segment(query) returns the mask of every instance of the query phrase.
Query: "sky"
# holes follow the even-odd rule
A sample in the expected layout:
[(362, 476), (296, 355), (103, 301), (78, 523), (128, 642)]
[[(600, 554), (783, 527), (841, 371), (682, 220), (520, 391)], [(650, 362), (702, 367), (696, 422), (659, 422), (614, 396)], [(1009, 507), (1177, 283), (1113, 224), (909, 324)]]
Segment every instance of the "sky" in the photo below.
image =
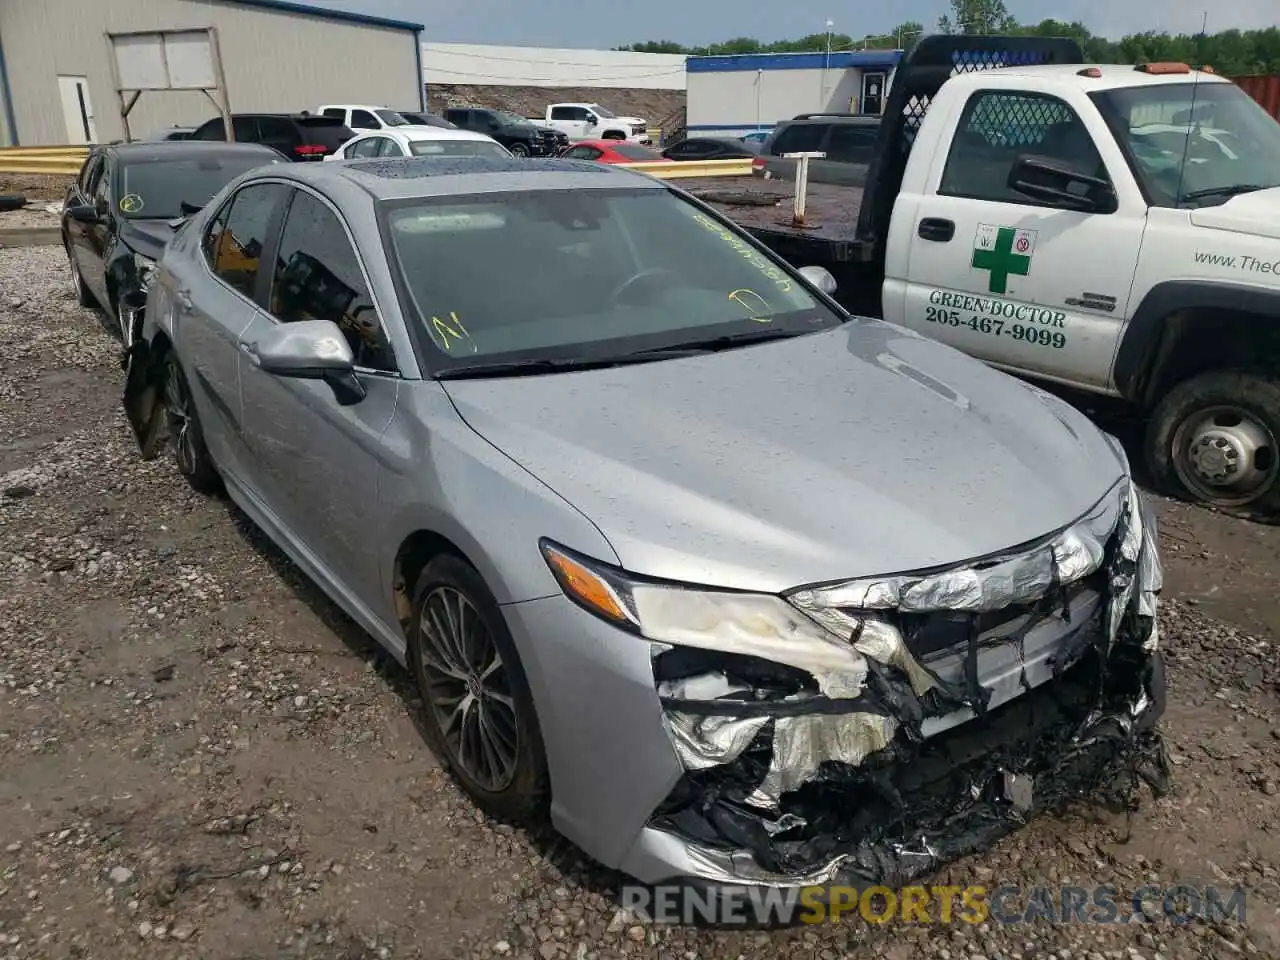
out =
[[(859, 36), (886, 32), (903, 21), (918, 20), (931, 29), (951, 5), (943, 0), (898, 0), (892, 3), (841, 4), (835, 0), (790, 0), (785, 4), (752, 4), (737, 0), (472, 0), (460, 4), (445, 0), (299, 0), (313, 5), (381, 15), (426, 25), (425, 41), (604, 49), (643, 40), (671, 40), (692, 45), (746, 36), (768, 41), (824, 32), (827, 19), (833, 20), (833, 31)], [(1094, 33), (1112, 37), (1148, 30), (1191, 33), (1199, 30), (1207, 9), (1209, 32), (1232, 28), (1251, 29), (1280, 25), (1280, 0), (1169, 0), (1162, 4), (1101, 0), (1006, 0), (1007, 9), (1021, 22), (1036, 22), (1048, 18), (1082, 21)]]

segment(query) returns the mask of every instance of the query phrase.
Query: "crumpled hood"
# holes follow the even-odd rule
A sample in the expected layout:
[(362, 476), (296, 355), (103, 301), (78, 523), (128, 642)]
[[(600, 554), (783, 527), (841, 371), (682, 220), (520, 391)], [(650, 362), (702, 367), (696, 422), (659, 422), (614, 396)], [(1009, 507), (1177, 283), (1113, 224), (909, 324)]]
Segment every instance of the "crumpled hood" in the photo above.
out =
[(1221, 204), (1193, 210), (1190, 215), (1191, 222), (1197, 226), (1280, 240), (1280, 186), (1236, 196)]
[(119, 236), (129, 248), (138, 253), (153, 260), (159, 260), (167, 243), (171, 240), (175, 232), (167, 220), (123, 220)]
[(444, 385), (466, 423), (596, 523), (629, 571), (688, 582), (774, 592), (813, 583), (956, 564), (1038, 539), (1077, 520), (1123, 477), (1124, 468), (1103, 434), (1073, 409), (942, 345), (889, 324), (859, 320), (816, 334), (682, 359), (555, 375), (448, 381)]

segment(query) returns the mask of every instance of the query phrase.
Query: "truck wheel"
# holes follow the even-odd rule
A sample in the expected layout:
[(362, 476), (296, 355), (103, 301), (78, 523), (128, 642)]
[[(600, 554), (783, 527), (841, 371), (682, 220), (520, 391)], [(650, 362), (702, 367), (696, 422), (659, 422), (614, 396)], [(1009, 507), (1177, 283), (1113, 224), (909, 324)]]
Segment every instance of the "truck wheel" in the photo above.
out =
[(515, 157), (530, 157), (531, 151), (528, 145), (522, 142), (515, 142), (509, 146), (509, 150)]
[(1244, 371), (1213, 371), (1188, 379), (1171, 390), (1156, 407), (1149, 423), (1146, 442), (1148, 463), (1156, 483), (1170, 493), (1189, 497), (1225, 510), (1267, 514), (1280, 507), (1280, 381)]

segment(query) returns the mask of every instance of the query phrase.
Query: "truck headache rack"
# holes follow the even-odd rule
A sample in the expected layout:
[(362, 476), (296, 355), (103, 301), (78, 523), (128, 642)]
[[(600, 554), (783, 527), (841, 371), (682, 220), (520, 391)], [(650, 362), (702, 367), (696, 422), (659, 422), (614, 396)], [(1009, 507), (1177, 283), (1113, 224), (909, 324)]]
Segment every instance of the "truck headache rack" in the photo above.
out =
[(1085, 61), (1079, 43), (1071, 38), (953, 35), (923, 36), (901, 61), (892, 80), (884, 113), (887, 128), (883, 129), (868, 171), (867, 183), (879, 185), (866, 193), (859, 217), (857, 235), (871, 258), (883, 258), (883, 245), (876, 240), (887, 235), (897, 188), (901, 182), (912, 143), (931, 102), (945, 82), (954, 75), (1017, 66), (1081, 64)]

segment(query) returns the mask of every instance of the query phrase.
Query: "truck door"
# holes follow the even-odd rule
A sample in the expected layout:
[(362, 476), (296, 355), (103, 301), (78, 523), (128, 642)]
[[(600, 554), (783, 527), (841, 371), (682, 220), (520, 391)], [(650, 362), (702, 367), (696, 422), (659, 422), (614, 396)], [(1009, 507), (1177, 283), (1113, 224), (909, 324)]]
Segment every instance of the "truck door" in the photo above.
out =
[[(1056, 95), (1008, 88), (975, 90), (964, 104), (949, 149), (937, 151), (919, 197), (899, 196), (891, 230), (911, 232), (905, 277), (892, 278), (893, 266), (886, 270), (886, 316), (1000, 367), (1104, 391), (1111, 389), (1111, 363), (1126, 312), (1146, 220), (1146, 206), (1105, 123), (1082, 93), (1078, 110)], [(1118, 199), (1113, 212), (1084, 212), (1066, 203), (1028, 196), (1008, 186), (1016, 160), (1030, 154), (1109, 182)]]

